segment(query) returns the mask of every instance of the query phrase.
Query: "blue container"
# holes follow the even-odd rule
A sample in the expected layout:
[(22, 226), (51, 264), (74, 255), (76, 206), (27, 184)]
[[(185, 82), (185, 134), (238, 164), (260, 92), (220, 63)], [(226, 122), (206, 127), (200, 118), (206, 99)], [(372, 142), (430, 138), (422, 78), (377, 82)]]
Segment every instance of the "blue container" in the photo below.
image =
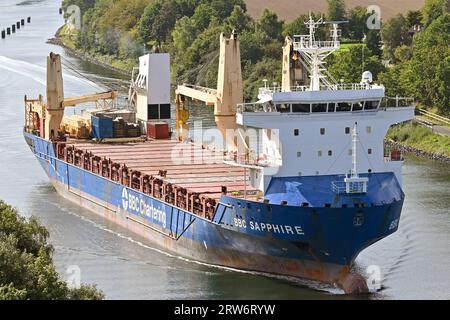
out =
[(91, 118), (93, 137), (97, 139), (112, 138), (113, 138), (113, 122), (112, 118), (99, 116), (94, 116), (94, 114)]

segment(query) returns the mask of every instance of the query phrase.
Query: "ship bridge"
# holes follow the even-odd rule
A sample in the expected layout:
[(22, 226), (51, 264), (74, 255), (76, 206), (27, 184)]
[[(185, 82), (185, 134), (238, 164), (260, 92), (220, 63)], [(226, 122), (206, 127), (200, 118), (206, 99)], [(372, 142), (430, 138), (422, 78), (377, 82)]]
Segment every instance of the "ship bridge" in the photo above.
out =
[[(318, 25), (325, 23), (320, 19), (317, 23), (311, 19), (307, 23), (311, 34), (287, 39), (283, 52), (283, 71), (281, 87), (262, 87), (259, 92), (259, 101), (255, 103), (238, 104), (236, 118), (237, 124), (247, 129), (256, 129), (260, 134), (262, 142), (254, 161), (255, 166), (250, 169), (251, 185), (266, 193), (272, 179), (286, 179), (296, 177), (316, 177), (320, 176), (347, 177), (333, 182), (334, 190), (349, 192), (366, 192), (368, 180), (359, 176), (389, 172), (393, 173), (401, 185), (401, 157), (390, 157), (386, 152), (384, 145), (384, 138), (391, 125), (412, 119), (414, 115), (414, 103), (412, 99), (396, 97), (385, 97), (385, 87), (374, 83), (370, 71), (363, 72), (360, 83), (337, 83), (324, 67), (326, 57), (339, 48), (337, 23), (333, 21), (332, 40), (322, 42), (315, 39), (314, 32)], [(309, 75), (309, 85), (298, 85), (303, 81), (305, 70)]]

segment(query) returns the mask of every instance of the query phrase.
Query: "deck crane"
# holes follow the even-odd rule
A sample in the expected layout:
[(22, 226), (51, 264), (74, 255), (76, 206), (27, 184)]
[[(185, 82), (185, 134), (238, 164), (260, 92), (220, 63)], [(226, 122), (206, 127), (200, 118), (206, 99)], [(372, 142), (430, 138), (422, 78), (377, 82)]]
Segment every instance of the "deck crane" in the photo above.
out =
[(118, 91), (110, 91), (99, 93), (95, 93), (79, 96), (65, 98), (64, 94), (61, 63), (61, 57), (57, 54), (51, 53), (47, 59), (47, 99), (46, 104), (40, 94), (38, 99), (29, 99), (25, 96), (25, 121), (26, 131), (39, 130), (41, 138), (49, 139), (57, 137), (64, 114), (65, 107), (72, 107), (83, 103), (94, 102), (97, 108), (101, 104), (103, 109), (110, 107), (114, 107), (116, 99), (118, 95)]
[[(206, 88), (187, 84), (179, 85), (176, 90), (176, 124), (178, 137), (181, 141), (187, 139), (188, 133), (188, 127), (186, 123), (189, 117), (189, 112), (186, 98), (190, 98), (195, 100), (204, 102), (207, 106), (214, 106), (215, 121), (225, 141), (228, 150), (236, 150), (237, 146), (235, 131), (238, 127), (236, 123), (236, 105), (243, 102), (243, 85), (241, 67), (239, 39), (234, 30), (230, 38), (225, 37), (223, 33), (220, 36), (220, 50), (217, 89)], [(230, 130), (233, 130), (233, 135)]]

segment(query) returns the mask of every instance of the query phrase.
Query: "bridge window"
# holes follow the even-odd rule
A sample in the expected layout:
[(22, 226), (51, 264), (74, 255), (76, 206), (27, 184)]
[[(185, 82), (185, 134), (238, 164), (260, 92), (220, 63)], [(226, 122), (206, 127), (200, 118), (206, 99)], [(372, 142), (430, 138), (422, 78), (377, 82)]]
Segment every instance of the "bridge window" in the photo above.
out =
[(329, 150), (328, 152), (328, 156), (332, 156), (332, 150)]
[(277, 111), (283, 113), (291, 112), (290, 111), (290, 104), (277, 104), (276, 107)]
[(350, 127), (346, 127), (345, 130), (345, 134), (350, 134)]
[(368, 154), (371, 155), (372, 154), (372, 150), (370, 147), (368, 150)]
[(299, 129), (294, 129), (294, 136), (299, 136)]
[(359, 111), (363, 109), (364, 102), (355, 102), (357, 103), (353, 103), (352, 107), (352, 111)]
[(348, 155), (351, 156), (352, 156), (353, 152), (352, 149), (349, 149), (348, 151)]
[(320, 149), (318, 152), (318, 157), (322, 157), (322, 152)]
[(377, 109), (379, 105), (380, 100), (377, 100), (373, 101), (367, 101), (366, 100), (364, 109), (366, 110), (370, 110)]
[(321, 103), (319, 104), (312, 104), (312, 112), (326, 112), (327, 110), (327, 104), (325, 103)]
[(335, 112), (336, 104), (334, 103), (329, 103), (328, 106), (328, 110), (326, 111), (331, 112)]
[(321, 135), (325, 135), (325, 128), (320, 128), (320, 133)]
[(310, 104), (292, 104), (292, 112), (298, 112), (309, 113), (310, 111)]
[(369, 135), (372, 131), (372, 130), (371, 126), (367, 126), (366, 129), (366, 131)]
[(351, 109), (351, 105), (350, 103), (342, 102), (340, 103), (339, 103), (336, 109), (336, 111), (350, 111)]
[(300, 158), (301, 157), (301, 153), (299, 150), (297, 153), (297, 157)]

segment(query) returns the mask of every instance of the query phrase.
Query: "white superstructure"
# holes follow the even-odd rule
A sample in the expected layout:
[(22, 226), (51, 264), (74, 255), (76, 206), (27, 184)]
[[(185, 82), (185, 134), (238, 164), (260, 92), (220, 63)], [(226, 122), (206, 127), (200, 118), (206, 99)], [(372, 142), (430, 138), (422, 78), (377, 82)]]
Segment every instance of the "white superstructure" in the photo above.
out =
[(262, 142), (253, 159), (249, 159), (250, 177), (253, 185), (264, 193), (272, 177), (284, 177), (330, 175), (343, 175), (342, 183), (347, 183), (345, 192), (365, 192), (364, 186), (368, 180), (358, 175), (364, 173), (393, 172), (400, 184), (402, 159), (397, 156), (393, 158), (385, 152), (384, 138), (391, 125), (412, 119), (414, 115), (413, 101), (405, 98), (386, 98), (384, 86), (372, 84), (372, 75), (367, 71), (363, 73), (361, 83), (351, 84), (336, 84), (324, 69), (324, 58), (339, 47), (337, 23), (333, 23), (332, 41), (318, 42), (314, 36), (314, 30), (322, 21), (314, 22), (311, 18), (308, 24), (311, 34), (304, 36), (295, 36), (293, 44), (294, 54), (300, 54), (311, 79), (309, 85), (285, 88), (265, 87), (260, 89), (259, 102), (251, 104), (238, 104), (236, 120), (244, 129), (255, 128), (262, 134)]

